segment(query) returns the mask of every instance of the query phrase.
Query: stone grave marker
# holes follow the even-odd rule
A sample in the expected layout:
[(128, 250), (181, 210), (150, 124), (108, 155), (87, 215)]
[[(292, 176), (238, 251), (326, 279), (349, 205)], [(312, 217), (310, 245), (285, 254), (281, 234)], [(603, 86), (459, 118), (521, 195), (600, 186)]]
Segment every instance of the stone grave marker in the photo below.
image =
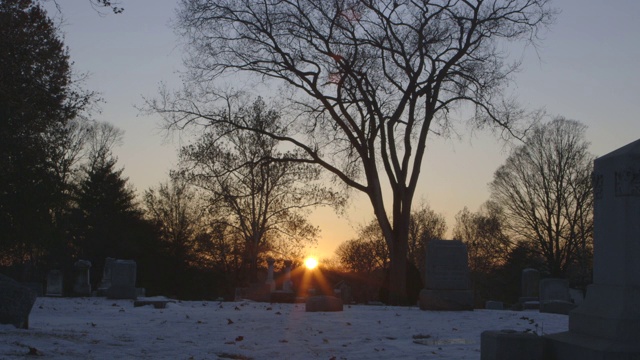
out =
[(548, 278), (540, 281), (540, 288), (539, 292), (540, 296), (540, 312), (547, 313), (567, 314), (577, 306), (571, 301), (571, 297), (569, 291), (569, 284), (567, 279)]
[(45, 295), (48, 296), (58, 297), (63, 296), (63, 273), (59, 270), (51, 270), (47, 275), (46, 287), (46, 291)]
[(4, 275), (0, 274), (0, 324), (11, 324), (18, 328), (28, 329), (29, 324), (28, 320), (30, 312), (36, 299), (36, 293), (31, 289)]
[(284, 280), (282, 290), (285, 292), (293, 292), (293, 283), (291, 279), (291, 271), (292, 261), (290, 260), (284, 260), (285, 267), (284, 272)]
[(539, 290), (540, 274), (538, 270), (530, 268), (522, 269), (521, 278), (521, 296), (519, 299), (520, 306), (524, 309), (539, 309)]
[(112, 299), (136, 299), (137, 295), (136, 285), (135, 287), (136, 279), (136, 262), (132, 260), (116, 260), (112, 262), (111, 271), (111, 285), (107, 291), (107, 298)]
[(270, 257), (267, 260), (268, 267), (268, 271), (266, 283), (269, 287), (269, 291), (271, 292), (275, 291), (276, 285), (276, 283), (274, 277), (274, 269), (275, 259)]
[(491, 301), (491, 300), (485, 302), (485, 309), (492, 310), (504, 310), (504, 303), (500, 301)]
[(91, 262), (86, 260), (79, 260), (74, 264), (74, 268), (75, 282), (73, 288), (73, 296), (91, 296), (90, 274)]
[(425, 287), (420, 293), (419, 302), (421, 310), (473, 310), (473, 296), (469, 276), (467, 246), (459, 240), (431, 240), (427, 245)]
[(640, 360), (640, 179), (640, 139), (594, 160), (593, 182), (594, 192), (594, 239), (593, 284), (588, 287), (584, 302), (569, 313), (569, 331), (545, 336), (546, 344), (547, 358), (558, 360), (580, 359), (597, 360)]
[(115, 258), (106, 257), (104, 265), (102, 278), (100, 284), (98, 285), (97, 292), (98, 296), (106, 296), (108, 290), (111, 285), (111, 271), (113, 264), (116, 260)]

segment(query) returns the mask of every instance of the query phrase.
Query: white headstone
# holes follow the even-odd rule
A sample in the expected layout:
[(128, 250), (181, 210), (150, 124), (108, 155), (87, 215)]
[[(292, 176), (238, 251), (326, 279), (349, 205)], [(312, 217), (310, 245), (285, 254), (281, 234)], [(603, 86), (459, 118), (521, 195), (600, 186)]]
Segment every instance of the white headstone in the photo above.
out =
[(588, 287), (584, 302), (569, 314), (569, 332), (548, 336), (557, 360), (572, 359), (640, 359), (640, 182), (640, 139), (595, 160), (593, 177), (594, 191), (594, 241), (593, 284)]

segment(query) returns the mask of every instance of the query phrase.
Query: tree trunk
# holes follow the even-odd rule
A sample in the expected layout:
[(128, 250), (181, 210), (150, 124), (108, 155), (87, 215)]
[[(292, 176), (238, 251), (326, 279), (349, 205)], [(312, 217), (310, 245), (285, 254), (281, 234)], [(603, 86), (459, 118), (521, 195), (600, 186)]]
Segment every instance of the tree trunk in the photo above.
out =
[(394, 245), (390, 252), (390, 258), (391, 262), (390, 265), (389, 288), (389, 305), (407, 305), (407, 286), (406, 282), (407, 264), (407, 251), (406, 240), (403, 245), (401, 241), (396, 240), (398, 239), (393, 239)]
[(407, 282), (407, 264), (409, 223), (410, 211), (406, 214), (401, 214), (394, 218), (394, 223), (392, 245), (390, 249), (390, 265), (389, 288), (389, 305), (408, 305)]

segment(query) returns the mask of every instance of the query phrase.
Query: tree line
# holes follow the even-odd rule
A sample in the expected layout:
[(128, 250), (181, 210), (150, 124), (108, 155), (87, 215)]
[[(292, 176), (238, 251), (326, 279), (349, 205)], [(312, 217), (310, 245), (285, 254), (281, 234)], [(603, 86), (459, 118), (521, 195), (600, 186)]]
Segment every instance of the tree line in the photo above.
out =
[[(97, 95), (80, 88), (72, 75), (68, 53), (56, 29), (37, 2), (26, 0), (1, 0), (3, 53), (0, 57), (0, 105), (3, 173), (0, 206), (2, 266), (22, 265), (26, 272), (37, 272), (53, 266), (68, 266), (79, 257), (89, 258), (99, 271), (105, 256), (136, 258), (141, 265), (141, 276), (149, 288), (172, 293), (185, 293), (199, 287), (227, 289), (259, 280), (259, 270), (266, 256), (295, 257), (306, 244), (316, 241), (319, 230), (307, 221), (308, 211), (317, 206), (343, 207), (350, 189), (364, 193), (371, 202), (375, 219), (338, 250), (343, 266), (353, 271), (385, 271), (382, 287), (390, 304), (411, 303), (410, 289), (424, 272), (424, 248), (429, 239), (443, 236), (446, 226), (441, 216), (425, 206), (413, 207), (427, 136), (446, 136), (451, 126), (452, 109), (471, 104), (475, 127), (489, 127), (524, 140), (495, 173), (489, 202), (475, 214), (465, 210), (458, 214), (453, 234), (468, 244), (473, 270), (485, 277), (509, 264), (510, 258), (536, 258), (552, 276), (566, 275), (577, 268), (588, 278), (592, 219), (588, 153), (582, 124), (561, 118), (520, 133), (519, 121), (535, 118), (506, 96), (506, 88), (518, 64), (508, 64), (496, 41), (534, 41), (540, 31), (553, 22), (554, 11), (545, 0), (444, 2), (376, 1), (332, 2), (182, 1), (175, 30), (188, 41), (184, 90), (174, 92), (162, 90), (158, 99), (147, 100), (146, 110), (163, 116), (167, 130), (198, 129), (201, 135), (180, 150), (180, 166), (173, 171), (169, 181), (145, 192), (140, 203), (111, 152), (121, 135), (118, 129), (89, 120)], [(238, 71), (251, 73), (282, 87), (278, 102), (221, 90), (212, 83)], [(113, 8), (112, 2), (96, 2)]]

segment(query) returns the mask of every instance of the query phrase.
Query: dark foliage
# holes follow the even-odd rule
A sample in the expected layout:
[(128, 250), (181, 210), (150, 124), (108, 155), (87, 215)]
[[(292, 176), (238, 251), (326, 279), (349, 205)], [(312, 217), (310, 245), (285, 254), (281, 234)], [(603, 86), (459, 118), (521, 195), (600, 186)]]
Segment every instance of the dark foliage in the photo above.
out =
[(1, 260), (5, 265), (27, 263), (34, 265), (51, 262), (51, 250), (64, 248), (64, 234), (60, 232), (59, 225), (69, 203), (68, 163), (65, 158), (68, 149), (71, 129), (70, 124), (90, 103), (93, 96), (75, 89), (72, 79), (68, 53), (54, 25), (42, 8), (28, 0), (1, 0), (0, 5), (0, 88), (0, 188), (0, 241)]

